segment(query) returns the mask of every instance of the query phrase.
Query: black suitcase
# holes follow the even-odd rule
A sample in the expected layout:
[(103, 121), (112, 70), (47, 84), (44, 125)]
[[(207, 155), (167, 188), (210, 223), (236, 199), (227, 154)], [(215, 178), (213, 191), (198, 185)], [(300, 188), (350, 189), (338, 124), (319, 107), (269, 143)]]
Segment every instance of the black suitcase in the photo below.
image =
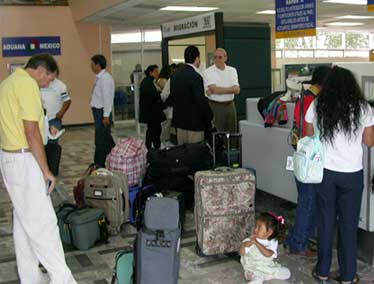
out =
[(213, 168), (220, 167), (224, 166), (234, 168), (242, 168), (242, 145), (241, 141), (242, 135), (241, 133), (215, 132), (217, 133), (213, 133)]
[(61, 146), (57, 143), (50, 143), (49, 141), (45, 147), (46, 154), (48, 166), (50, 170), (54, 176), (58, 176), (62, 150)]
[(152, 180), (156, 180), (164, 177), (175, 176), (183, 176), (192, 175), (196, 172), (202, 170), (210, 169), (212, 164), (212, 157), (210, 149), (205, 143), (191, 143), (175, 147), (152, 151), (149, 151), (147, 155), (147, 160), (149, 164), (147, 171), (147, 177)]

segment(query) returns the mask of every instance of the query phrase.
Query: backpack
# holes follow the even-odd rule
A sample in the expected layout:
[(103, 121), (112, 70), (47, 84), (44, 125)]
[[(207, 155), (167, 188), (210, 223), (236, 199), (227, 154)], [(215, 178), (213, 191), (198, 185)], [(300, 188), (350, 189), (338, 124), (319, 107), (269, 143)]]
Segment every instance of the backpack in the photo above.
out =
[(297, 149), (293, 156), (294, 174), (297, 180), (303, 183), (307, 183), (316, 184), (321, 183), (323, 178), (324, 164), (324, 149), (319, 137), (319, 132), (317, 129), (315, 135), (310, 137), (306, 136), (298, 141), (297, 145)]
[[(304, 84), (302, 82), (301, 87), (302, 85), (300, 96), (297, 100), (295, 104), (294, 118), (292, 127), (290, 132), (289, 139), (289, 144), (296, 150), (297, 146), (297, 142), (300, 140), (303, 135), (304, 127), (304, 121), (305, 115), (307, 110), (304, 109), (305, 105), (305, 97), (307, 96), (311, 96), (316, 97), (318, 93), (317, 91), (309, 90), (306, 91), (304, 88)], [(298, 103), (300, 106), (300, 111), (297, 111), (297, 107)]]

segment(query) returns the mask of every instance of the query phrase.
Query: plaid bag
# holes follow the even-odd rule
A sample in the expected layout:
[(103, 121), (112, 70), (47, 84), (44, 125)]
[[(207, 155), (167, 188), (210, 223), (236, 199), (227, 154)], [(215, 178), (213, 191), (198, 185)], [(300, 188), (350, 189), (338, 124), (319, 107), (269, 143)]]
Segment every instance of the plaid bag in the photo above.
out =
[(145, 145), (143, 141), (139, 139), (132, 137), (128, 137), (130, 138), (121, 139), (117, 145), (113, 148), (108, 156), (108, 170), (122, 172), (127, 175), (128, 181), (128, 186), (130, 187), (138, 184), (141, 178), (144, 176), (146, 168), (146, 162), (147, 150)]

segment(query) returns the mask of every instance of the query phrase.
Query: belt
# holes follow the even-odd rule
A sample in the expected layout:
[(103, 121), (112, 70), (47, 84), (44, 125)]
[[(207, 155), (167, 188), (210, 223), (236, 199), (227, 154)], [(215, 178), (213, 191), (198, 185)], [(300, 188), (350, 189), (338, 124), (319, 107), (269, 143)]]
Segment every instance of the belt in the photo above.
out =
[(227, 105), (228, 105), (232, 103), (234, 102), (232, 101), (224, 101), (220, 102), (222, 101), (216, 101), (210, 100), (208, 101), (214, 104)]
[(3, 152), (10, 153), (26, 153), (31, 152), (30, 149), (26, 148), (20, 148), (22, 149), (11, 150), (1, 149)]

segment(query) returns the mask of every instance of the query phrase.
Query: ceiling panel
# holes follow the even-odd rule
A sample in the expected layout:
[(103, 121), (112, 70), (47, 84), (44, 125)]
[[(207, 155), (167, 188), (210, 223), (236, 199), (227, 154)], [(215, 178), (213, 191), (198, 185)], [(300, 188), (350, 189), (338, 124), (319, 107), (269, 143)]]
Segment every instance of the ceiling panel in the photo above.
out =
[[(159, 11), (159, 8), (166, 6), (179, 6), (183, 5), (188, 6), (202, 6), (219, 7), (219, 11), (224, 12), (224, 21), (229, 22), (266, 22), (274, 26), (274, 15), (257, 15), (256, 12), (262, 10), (274, 9), (274, 0), (228, 0), (224, 1), (220, 0), (124, 0), (123, 2), (113, 7), (111, 7), (87, 18), (83, 21), (90, 23), (103, 23), (112, 25), (114, 31), (119, 31), (137, 28), (151, 28), (158, 27), (163, 23), (201, 14), (201, 13)], [(356, 5), (326, 4), (321, 0), (317, 0), (317, 16), (318, 14), (317, 26), (322, 27), (329, 22), (338, 21), (335, 17), (346, 15), (374, 15), (374, 13), (369, 13), (366, 6)], [(359, 22), (365, 22), (364, 26), (348, 28), (350, 30), (367, 30), (374, 31), (374, 20), (359, 20)], [(329, 31), (334, 28), (328, 27)], [(348, 22), (353, 20), (344, 20)]]

